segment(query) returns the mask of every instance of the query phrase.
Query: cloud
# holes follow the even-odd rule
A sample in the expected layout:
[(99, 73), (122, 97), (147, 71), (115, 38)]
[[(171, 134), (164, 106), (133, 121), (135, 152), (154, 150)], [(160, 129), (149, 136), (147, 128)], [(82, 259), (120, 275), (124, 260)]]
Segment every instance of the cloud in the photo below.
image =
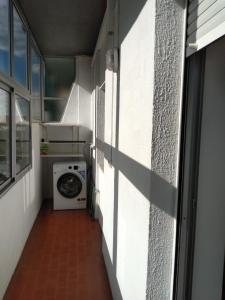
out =
[(41, 73), (40, 72), (40, 64), (33, 64), (32, 67), (32, 73), (37, 74)]
[(14, 8), (14, 48), (14, 55), (19, 57), (23, 57), (27, 55), (27, 33), (24, 29), (24, 26), (18, 14)]
[(0, 29), (1, 27), (0, 34), (0, 51), (9, 51), (10, 34), (9, 31), (9, 16), (8, 5), (8, 1), (4, 0), (0, 0)]
[[(22, 57), (27, 56), (27, 33), (21, 20), (15, 8), (14, 9), (13, 13), (14, 19), (13, 17), (14, 27), (13, 25), (14, 31), (14, 55), (18, 57)], [(4, 0), (0, 0), (0, 51), (9, 51), (10, 43), (9, 19), (8, 1)]]

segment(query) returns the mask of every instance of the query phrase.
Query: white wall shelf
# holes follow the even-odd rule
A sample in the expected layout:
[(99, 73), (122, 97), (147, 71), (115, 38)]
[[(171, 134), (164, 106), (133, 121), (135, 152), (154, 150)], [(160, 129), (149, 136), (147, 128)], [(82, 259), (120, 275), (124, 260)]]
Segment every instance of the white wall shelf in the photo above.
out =
[(70, 141), (72, 142), (68, 141), (63, 142), (65, 141), (49, 141), (47, 142), (41, 142), (41, 144), (60, 144), (58, 145), (66, 144), (64, 145), (71, 144), (87, 144), (87, 142), (85, 141)]
[(74, 123), (70, 123), (56, 122), (51, 122), (47, 123), (42, 123), (40, 124), (44, 127), (48, 127), (49, 125), (49, 127), (53, 126), (64, 127), (75, 127), (77, 126), (78, 128), (78, 125)]
[(40, 155), (43, 159), (48, 158), (84, 158), (89, 159), (90, 155), (90, 145), (91, 137), (88, 141), (87, 135), (83, 134), (82, 129), (80, 133), (80, 127), (73, 124), (65, 123), (60, 123), (54, 122), (52, 123), (42, 123), (42, 139), (40, 142)]
[(69, 157), (74, 158), (74, 157), (78, 158), (82, 158), (85, 156), (81, 154), (64, 154), (60, 153), (62, 154), (51, 154), (43, 155), (45, 154), (39, 155), (43, 158), (54, 157), (58, 158), (56, 157)]

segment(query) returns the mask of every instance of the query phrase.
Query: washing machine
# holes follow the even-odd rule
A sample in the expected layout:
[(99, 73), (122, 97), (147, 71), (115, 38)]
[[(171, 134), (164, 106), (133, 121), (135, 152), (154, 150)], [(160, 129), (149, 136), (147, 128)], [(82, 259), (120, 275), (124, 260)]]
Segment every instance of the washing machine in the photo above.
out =
[(54, 210), (79, 209), (85, 209), (87, 205), (87, 184), (86, 180), (87, 176), (87, 167), (85, 161), (72, 161), (70, 162), (58, 162), (53, 164), (53, 204)]

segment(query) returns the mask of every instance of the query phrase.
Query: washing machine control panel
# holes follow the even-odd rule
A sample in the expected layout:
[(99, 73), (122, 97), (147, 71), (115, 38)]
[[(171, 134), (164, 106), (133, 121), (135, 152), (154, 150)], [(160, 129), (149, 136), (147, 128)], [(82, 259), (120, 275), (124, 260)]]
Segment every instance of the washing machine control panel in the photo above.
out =
[(68, 166), (68, 169), (70, 170), (74, 169), (72, 170), (78, 170), (79, 168), (77, 165), (71, 166), (72, 165)]

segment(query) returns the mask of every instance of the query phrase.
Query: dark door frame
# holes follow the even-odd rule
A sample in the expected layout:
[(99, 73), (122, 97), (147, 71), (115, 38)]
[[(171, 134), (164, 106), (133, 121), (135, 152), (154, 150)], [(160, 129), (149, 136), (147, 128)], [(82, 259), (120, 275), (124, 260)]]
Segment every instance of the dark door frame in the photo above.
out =
[(199, 158), (201, 134), (202, 105), (203, 99), (204, 76), (205, 62), (205, 50), (203, 49), (189, 57), (186, 62), (185, 84), (184, 93), (184, 98), (182, 118), (182, 130), (181, 134), (179, 188), (178, 214), (177, 221), (177, 234), (175, 272), (173, 300), (191, 300), (193, 269), (193, 262), (195, 238), (196, 212), (196, 203), (198, 188)]

